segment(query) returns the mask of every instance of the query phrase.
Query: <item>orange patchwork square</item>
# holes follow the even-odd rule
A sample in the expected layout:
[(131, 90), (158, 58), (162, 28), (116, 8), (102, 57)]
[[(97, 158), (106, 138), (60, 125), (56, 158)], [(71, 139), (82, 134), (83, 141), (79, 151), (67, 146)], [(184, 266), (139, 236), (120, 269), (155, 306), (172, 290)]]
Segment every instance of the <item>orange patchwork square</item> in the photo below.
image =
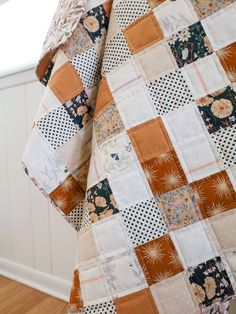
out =
[(158, 41), (162, 40), (164, 37), (159, 24), (156, 19), (152, 11), (142, 16), (136, 20), (123, 30), (123, 31), (132, 54), (134, 54)]
[(163, 194), (176, 189), (186, 184), (187, 184), (187, 180), (181, 165), (176, 154), (175, 150), (173, 150), (168, 152), (162, 153), (159, 157), (153, 158), (144, 162), (141, 162), (141, 164), (152, 191), (155, 196)]
[(151, 285), (166, 279), (175, 275), (183, 271), (184, 269), (179, 256), (171, 239), (169, 235), (165, 235), (154, 240), (150, 241), (135, 248), (135, 251), (137, 255), (142, 268), (147, 280), (148, 284)]
[(206, 218), (216, 215), (234, 208), (236, 207), (236, 194), (228, 176), (226, 171), (222, 171), (217, 173), (203, 179), (190, 184), (193, 189), (196, 199), (202, 212), (203, 217)]
[(64, 102), (65, 103), (82, 92), (84, 88), (81, 80), (79, 76), (73, 66), (70, 62), (67, 62), (61, 66), (58, 70), (56, 70), (52, 77), (49, 81), (49, 86), (53, 92), (63, 105)]
[(76, 179), (71, 175), (69, 175), (54, 191), (50, 193), (50, 197), (54, 204), (67, 215), (68, 215), (83, 198), (84, 197), (84, 193), (80, 186), (80, 185)]
[(128, 130), (128, 133), (137, 155), (140, 161), (143, 162), (149, 160), (153, 158), (158, 158), (172, 150), (173, 150), (173, 147), (169, 137), (162, 121), (160, 118), (155, 118), (144, 123), (136, 126)]
[(217, 51), (217, 54), (231, 82), (236, 82), (236, 42), (233, 43)]
[(148, 2), (151, 8), (154, 8), (158, 6), (162, 3), (166, 1), (167, 0), (148, 0)]
[(77, 268), (74, 272), (72, 288), (70, 292), (70, 297), (69, 306), (75, 310), (80, 310), (83, 306), (83, 302), (81, 292), (80, 282), (79, 271)]
[(114, 100), (111, 92), (106, 79), (107, 78), (103, 77), (100, 82), (99, 84), (97, 96), (96, 100), (95, 113), (95, 118), (101, 110), (101, 109)]
[(114, 302), (116, 308), (116, 312), (119, 314), (142, 314), (146, 313), (151, 314), (157, 314), (159, 313), (156, 307), (154, 300), (150, 291), (148, 287), (146, 289), (133, 293), (117, 299)]

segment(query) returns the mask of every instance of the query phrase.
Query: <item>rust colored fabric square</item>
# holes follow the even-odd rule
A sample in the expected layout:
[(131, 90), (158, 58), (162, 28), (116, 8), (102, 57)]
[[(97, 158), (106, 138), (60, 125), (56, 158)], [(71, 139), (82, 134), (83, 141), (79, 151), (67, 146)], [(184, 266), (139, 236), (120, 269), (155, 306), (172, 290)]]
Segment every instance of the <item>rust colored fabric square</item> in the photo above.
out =
[[(124, 30), (124, 34), (131, 52), (134, 54), (143, 49), (163, 39), (164, 37), (159, 24), (152, 11), (142, 16), (132, 23), (127, 27)], [(143, 32), (145, 29), (145, 37)]]
[(105, 77), (103, 77), (100, 82), (99, 84), (97, 96), (96, 100), (95, 113), (95, 118), (103, 108), (108, 104), (113, 101), (114, 101), (112, 94), (108, 85), (107, 81)]
[(154, 300), (150, 291), (148, 287), (146, 289), (136, 292), (120, 298), (116, 299), (114, 303), (115, 303), (117, 313), (120, 314), (142, 314), (146, 313), (151, 314), (157, 314), (159, 313), (156, 307)]
[(79, 271), (80, 270), (76, 269), (74, 271), (72, 287), (70, 292), (70, 296), (69, 301), (70, 305), (69, 308), (79, 310), (83, 307), (83, 301), (81, 293), (80, 280)]
[(60, 101), (62, 103), (64, 103), (70, 100), (80, 94), (83, 90), (83, 85), (81, 80), (75, 69), (71, 63), (67, 62), (61, 66), (53, 75), (51, 79), (49, 81), (49, 86), (53, 92)]
[(71, 175), (69, 175), (54, 191), (50, 193), (50, 197), (54, 204), (63, 211), (66, 215), (70, 213), (79, 203), (83, 198), (84, 197), (84, 193), (80, 185), (75, 178)]
[(153, 119), (146, 122), (128, 130), (128, 133), (130, 137), (135, 150), (139, 160), (143, 162), (147, 161), (153, 158), (164, 158), (165, 155), (173, 149), (173, 147), (169, 137), (162, 121), (159, 117), (158, 119)]
[(151, 285), (166, 279), (175, 275), (184, 270), (182, 263), (173, 243), (169, 235), (163, 236), (148, 242), (135, 248), (135, 250), (142, 268), (147, 280), (148, 284)]
[(204, 218), (208, 218), (221, 213), (227, 211), (236, 207), (236, 194), (228, 176), (226, 170), (221, 172), (217, 173), (203, 179), (195, 182), (191, 184), (194, 191), (194, 194), (197, 200), (201, 210)]
[(236, 42), (233, 43), (217, 51), (217, 54), (225, 70), (228, 77), (231, 82), (236, 82)]

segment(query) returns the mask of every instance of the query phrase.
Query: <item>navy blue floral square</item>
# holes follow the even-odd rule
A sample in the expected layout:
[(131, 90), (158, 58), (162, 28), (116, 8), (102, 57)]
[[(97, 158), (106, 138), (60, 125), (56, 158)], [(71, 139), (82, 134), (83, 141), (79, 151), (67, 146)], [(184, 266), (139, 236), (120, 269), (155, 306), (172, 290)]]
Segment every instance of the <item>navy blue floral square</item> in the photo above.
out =
[(65, 107), (65, 108), (67, 112), (75, 124), (78, 125), (79, 129), (83, 128), (90, 120), (91, 119), (92, 109), (89, 103), (88, 98), (88, 97), (85, 91), (82, 91), (79, 95), (73, 98), (68, 102), (62, 105)]
[(217, 131), (221, 128), (226, 128), (231, 126), (236, 123), (236, 92), (231, 88), (233, 87), (229, 86), (216, 92), (202, 98), (196, 101), (198, 108), (205, 123), (209, 132), (209, 133), (213, 133)]
[(97, 40), (105, 35), (108, 28), (109, 21), (109, 17), (102, 4), (90, 10), (86, 13), (86, 15), (81, 18), (80, 22), (88, 33), (94, 43), (96, 43)]
[(216, 258), (207, 261), (207, 262), (200, 264), (195, 268), (188, 268), (190, 283), (196, 298), (200, 306), (201, 307), (205, 307), (210, 305), (216, 302), (225, 300), (228, 296), (234, 295), (234, 291), (228, 275), (224, 264), (221, 259), (221, 257), (214, 257)]
[(88, 204), (87, 207), (89, 214), (90, 221), (93, 223), (106, 217), (110, 216), (119, 212), (118, 208), (108, 181), (109, 180), (105, 179), (100, 182), (91, 188), (87, 190), (87, 200)]
[(212, 47), (201, 24), (201, 22), (197, 22), (189, 27), (180, 31), (173, 35), (168, 39), (168, 43), (175, 58), (177, 63), (180, 68), (187, 64), (189, 64), (199, 59), (211, 54), (213, 51)]

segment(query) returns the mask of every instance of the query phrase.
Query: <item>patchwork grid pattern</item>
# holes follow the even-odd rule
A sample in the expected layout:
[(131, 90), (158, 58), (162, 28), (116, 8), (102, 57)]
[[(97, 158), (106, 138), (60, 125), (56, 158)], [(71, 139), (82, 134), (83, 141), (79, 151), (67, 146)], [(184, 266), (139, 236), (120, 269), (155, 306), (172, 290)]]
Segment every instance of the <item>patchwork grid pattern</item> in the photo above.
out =
[[(122, 1), (102, 4), (86, 13), (80, 21), (81, 37), (78, 46), (84, 39), (83, 52), (76, 48), (77, 29), (62, 57), (58, 56), (55, 63), (60, 67), (67, 57), (75, 68), (78, 76), (68, 88), (64, 87), (62, 98), (71, 99), (85, 90), (91, 104), (96, 98), (98, 89), (99, 98), (96, 103), (100, 112), (92, 120), (93, 132), (89, 135), (86, 124), (79, 129), (62, 106), (71, 124), (66, 123), (67, 128), (57, 133), (61, 126), (52, 116), (58, 111), (49, 112), (36, 123), (45, 139), (56, 151), (67, 142), (71, 150), (79, 145), (77, 181), (72, 187), (64, 177), (58, 191), (57, 186), (51, 195), (60, 192), (65, 198), (63, 205), (68, 209), (66, 217), (79, 231), (78, 261), (71, 296), (70, 311), (100, 314), (111, 313), (125, 314), (129, 313), (142, 314), (146, 306), (151, 314), (174, 314), (176, 309), (181, 313), (206, 313), (236, 296), (235, 257), (236, 246), (227, 232), (229, 221), (231, 226), (236, 226), (235, 210), (236, 206), (235, 176), (221, 170), (221, 159), (226, 169), (235, 165), (235, 95), (234, 76), (228, 71), (235, 68), (235, 59), (226, 57), (228, 51), (233, 56), (236, 39), (236, 2), (229, 0), (215, 1), (191, 0), (161, 1), (152, 0)], [(109, 153), (105, 167), (100, 165), (99, 156), (93, 154), (88, 173), (88, 182), (93, 183), (85, 192), (83, 209), (79, 198), (80, 166), (96, 150), (100, 150), (104, 145)], [(114, 149), (111, 142), (125, 131), (130, 140), (130, 148), (133, 152), (132, 166), (127, 159), (127, 171), (104, 171), (117, 165), (117, 169), (126, 163)], [(51, 88), (53, 93), (60, 96), (61, 86), (57, 86), (57, 72), (52, 72), (53, 84)], [(75, 129), (80, 138), (74, 147), (69, 143)], [(148, 106), (149, 112), (143, 120), (136, 111), (143, 112), (142, 104)], [(66, 203), (75, 196), (78, 204), (71, 209)], [(114, 35), (106, 42), (106, 32), (113, 27)], [(176, 287), (183, 291), (183, 299), (178, 293)], [(210, 136), (216, 150), (211, 149)], [(27, 171), (34, 167), (33, 163), (28, 165)], [(108, 20), (112, 9), (114, 18)], [(174, 294), (170, 299), (169, 291)]]

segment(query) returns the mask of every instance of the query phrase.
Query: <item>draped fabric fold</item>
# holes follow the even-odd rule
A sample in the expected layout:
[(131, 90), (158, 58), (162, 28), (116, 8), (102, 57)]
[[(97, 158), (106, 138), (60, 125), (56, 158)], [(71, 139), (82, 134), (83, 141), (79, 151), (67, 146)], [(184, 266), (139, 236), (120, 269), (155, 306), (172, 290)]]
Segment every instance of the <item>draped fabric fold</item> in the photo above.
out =
[(69, 313), (100, 314), (228, 314), (231, 300), (236, 298), (236, 59), (236, 2), (232, 0), (83, 0), (61, 0), (45, 41), (42, 56), (36, 69), (36, 75), (46, 87), (21, 161), (25, 172), (45, 196), (78, 233), (77, 257), (69, 303)]

